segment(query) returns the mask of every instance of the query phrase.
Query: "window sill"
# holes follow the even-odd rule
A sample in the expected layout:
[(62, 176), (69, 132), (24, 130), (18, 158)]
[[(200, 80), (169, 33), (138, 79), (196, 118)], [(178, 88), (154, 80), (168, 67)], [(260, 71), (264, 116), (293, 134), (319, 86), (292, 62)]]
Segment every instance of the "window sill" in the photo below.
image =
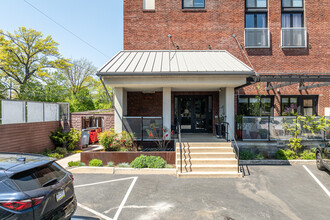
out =
[(154, 9), (143, 9), (142, 12), (145, 13), (154, 13), (157, 11)]
[(205, 9), (195, 8), (197, 9), (182, 9), (182, 12), (207, 12), (207, 10)]

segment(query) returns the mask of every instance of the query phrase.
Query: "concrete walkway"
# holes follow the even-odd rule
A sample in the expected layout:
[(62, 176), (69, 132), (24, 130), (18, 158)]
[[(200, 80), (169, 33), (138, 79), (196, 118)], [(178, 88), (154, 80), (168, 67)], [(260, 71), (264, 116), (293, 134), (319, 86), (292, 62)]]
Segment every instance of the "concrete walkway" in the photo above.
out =
[[(73, 161), (80, 161), (81, 157), (80, 158), (80, 153), (76, 153), (76, 154), (71, 155), (62, 159), (57, 160), (56, 162), (62, 166), (64, 168), (68, 168), (68, 162)], [(99, 145), (89, 145), (88, 147), (83, 149), (84, 152), (91, 151), (98, 151), (103, 150), (103, 146)]]

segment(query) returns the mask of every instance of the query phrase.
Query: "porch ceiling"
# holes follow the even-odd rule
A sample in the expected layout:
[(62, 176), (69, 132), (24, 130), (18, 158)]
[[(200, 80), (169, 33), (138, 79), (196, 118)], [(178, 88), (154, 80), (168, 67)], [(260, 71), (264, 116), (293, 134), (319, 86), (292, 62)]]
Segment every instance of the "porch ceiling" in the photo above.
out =
[(231, 75), (251, 76), (255, 75), (254, 70), (228, 52), (223, 50), (219, 51), (210, 50), (208, 51), (184, 51), (180, 50), (168, 51), (146, 51), (121, 51), (111, 59), (98, 71), (97, 75), (102, 76), (183, 76), (228, 75), (233, 76)]

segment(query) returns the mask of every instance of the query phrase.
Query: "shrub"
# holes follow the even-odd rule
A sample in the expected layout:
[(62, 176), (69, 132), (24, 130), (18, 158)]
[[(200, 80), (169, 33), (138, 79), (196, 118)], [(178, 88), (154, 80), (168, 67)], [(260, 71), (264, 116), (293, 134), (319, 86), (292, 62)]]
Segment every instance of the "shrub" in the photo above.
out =
[(72, 154), (81, 153), (83, 151), (81, 150), (72, 150), (74, 151), (68, 150), (68, 153)]
[(58, 128), (57, 130), (53, 132), (51, 130), (51, 135), (49, 136), (50, 138), (53, 142), (56, 147), (64, 147), (66, 148), (68, 141), (68, 137), (67, 133), (63, 132), (63, 129), (62, 128)]
[(69, 168), (70, 167), (79, 166), (80, 161), (71, 161), (69, 162), (68, 163)]
[(79, 142), (80, 142), (81, 136), (81, 131), (77, 130), (73, 128), (71, 128), (69, 133), (68, 134), (68, 144), (67, 148), (70, 150), (74, 150)]
[(163, 158), (155, 156), (148, 156), (142, 155), (136, 158), (135, 159), (135, 160), (131, 162), (130, 166), (134, 168), (165, 168), (167, 164), (165, 160)]
[(247, 150), (244, 150), (240, 151), (239, 155), (239, 159), (242, 160), (250, 160), (254, 159), (255, 155), (251, 152)]
[(98, 137), (99, 143), (103, 146), (105, 151), (115, 151), (117, 150), (115, 146), (114, 145), (114, 141), (116, 137), (116, 135), (113, 129), (110, 130), (106, 131), (105, 131), (98, 134)]
[(63, 157), (63, 155), (58, 153), (51, 153), (46, 156), (51, 157), (58, 159), (64, 158)]
[(288, 160), (297, 159), (297, 156), (294, 151), (293, 151), (289, 149), (286, 150), (280, 149), (276, 152), (276, 159)]
[(259, 160), (263, 160), (264, 158), (263, 154), (259, 153), (260, 154), (255, 155), (255, 159)]
[(108, 168), (109, 167), (114, 167), (114, 162), (110, 161), (107, 163)]
[(64, 155), (68, 154), (67, 150), (65, 150), (67, 149), (62, 147), (58, 147), (55, 149), (55, 153), (56, 153)]
[(110, 130), (106, 131), (105, 131), (99, 134), (98, 137), (99, 141), (102, 146), (104, 146), (105, 151), (132, 151), (134, 147), (134, 143), (133, 138), (134, 140), (134, 135), (125, 131), (122, 132), (118, 134), (115, 133), (113, 129)]
[(96, 166), (100, 167), (104, 165), (103, 164), (102, 160), (97, 159), (93, 159), (89, 162), (89, 166)]
[(126, 167), (124, 168), (129, 167), (131, 166), (127, 163), (120, 163), (116, 166), (121, 167)]
[(46, 148), (45, 151), (44, 150), (41, 154), (45, 156), (49, 156), (47, 155), (52, 153), (52, 151), (48, 148)]
[(299, 155), (301, 159), (308, 160), (315, 160), (316, 158), (315, 152), (313, 152), (310, 150), (305, 150)]

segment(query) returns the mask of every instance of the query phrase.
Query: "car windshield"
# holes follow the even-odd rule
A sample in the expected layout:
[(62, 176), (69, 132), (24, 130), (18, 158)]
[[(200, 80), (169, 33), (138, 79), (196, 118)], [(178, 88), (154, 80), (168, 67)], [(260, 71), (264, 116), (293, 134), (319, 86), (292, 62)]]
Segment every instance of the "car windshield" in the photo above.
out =
[(59, 165), (54, 162), (45, 166), (39, 167), (19, 173), (12, 176), (11, 178), (18, 186), (22, 191), (26, 191), (33, 190), (55, 184), (65, 176), (66, 174), (65, 170), (59, 166)]

